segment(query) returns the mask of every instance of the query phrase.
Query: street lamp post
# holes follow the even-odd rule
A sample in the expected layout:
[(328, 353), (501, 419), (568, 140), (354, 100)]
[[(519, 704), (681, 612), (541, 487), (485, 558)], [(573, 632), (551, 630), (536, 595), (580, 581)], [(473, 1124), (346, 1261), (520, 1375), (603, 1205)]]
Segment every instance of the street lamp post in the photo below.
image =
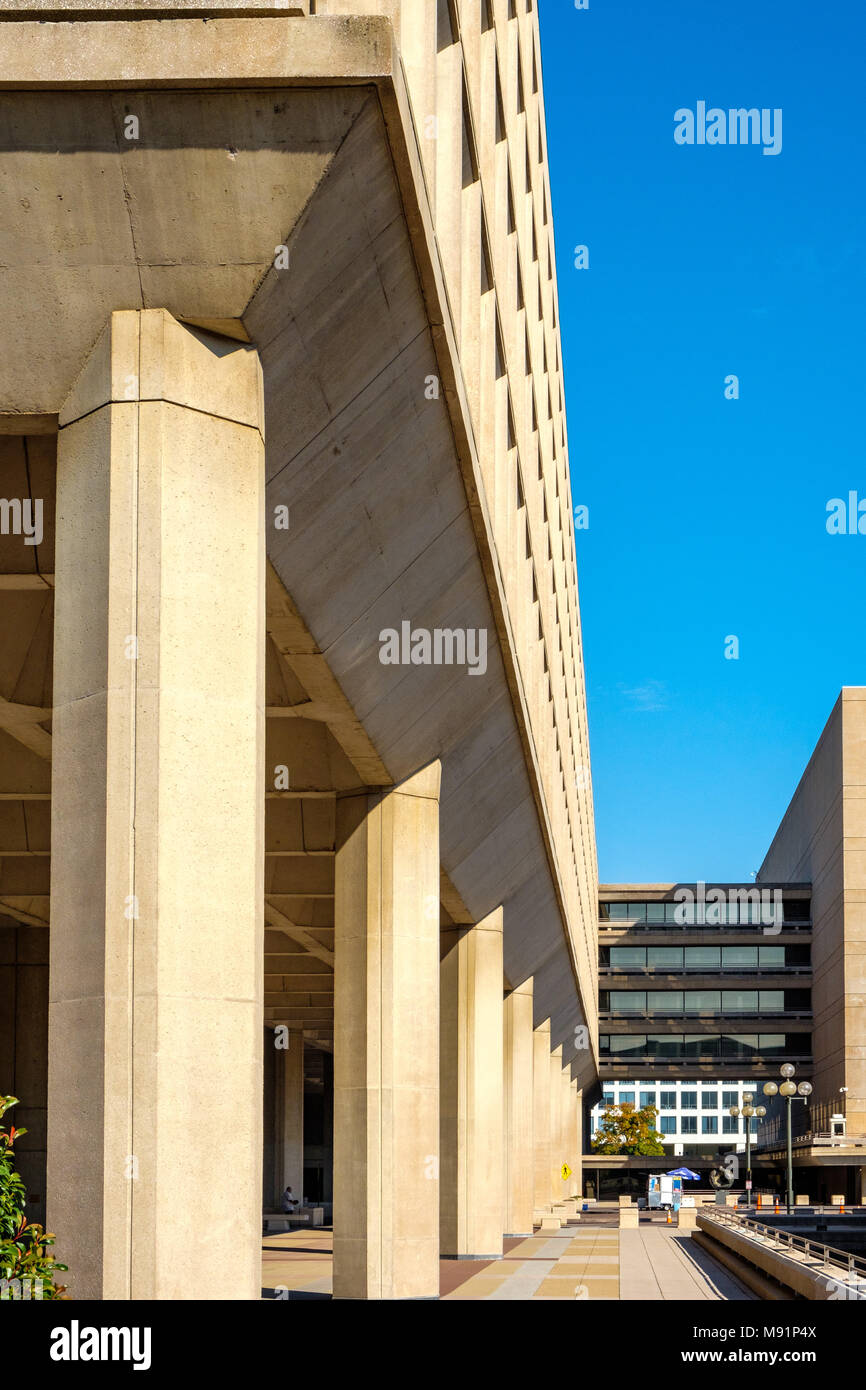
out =
[(767, 1082), (763, 1088), (763, 1093), (768, 1096), (782, 1095), (786, 1102), (787, 1181), (786, 1201), (787, 1215), (791, 1216), (793, 1207), (793, 1172), (791, 1102), (795, 1097), (804, 1101), (812, 1092), (812, 1086), (807, 1080), (795, 1085), (793, 1079), (796, 1069), (792, 1063), (784, 1063), (779, 1070), (783, 1079), (782, 1084), (777, 1086), (775, 1082)]
[(751, 1120), (753, 1116), (761, 1119), (767, 1114), (764, 1106), (753, 1107), (754, 1094), (750, 1092), (744, 1092), (742, 1098), (743, 1102), (742, 1109), (734, 1106), (729, 1109), (729, 1114), (735, 1118), (741, 1115), (745, 1118), (746, 1150), (746, 1202), (747, 1208), (751, 1208), (752, 1175), (751, 1170)]

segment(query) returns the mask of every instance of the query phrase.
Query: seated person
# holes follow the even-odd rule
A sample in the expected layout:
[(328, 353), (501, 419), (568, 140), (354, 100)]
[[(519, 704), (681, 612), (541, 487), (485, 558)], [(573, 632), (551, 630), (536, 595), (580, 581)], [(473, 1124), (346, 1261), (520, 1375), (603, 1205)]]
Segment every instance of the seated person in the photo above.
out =
[(293, 1194), (291, 1186), (287, 1186), (283, 1194), (281, 1203), (283, 1212), (289, 1214), (293, 1214), (300, 1205), (300, 1201)]

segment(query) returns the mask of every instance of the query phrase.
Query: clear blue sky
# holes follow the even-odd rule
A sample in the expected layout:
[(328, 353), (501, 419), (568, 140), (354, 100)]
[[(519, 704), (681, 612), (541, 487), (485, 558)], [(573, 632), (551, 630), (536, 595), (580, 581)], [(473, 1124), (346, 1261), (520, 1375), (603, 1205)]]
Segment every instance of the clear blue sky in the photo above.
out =
[[(866, 535), (828, 535), (826, 502), (855, 489), (866, 499), (864, 452), (866, 293), (864, 62), (866, 26), (862, 3), (671, 0), (590, 0), (589, 11), (576, 11), (571, 0), (539, 0), (573, 498), (589, 507), (590, 526), (577, 540), (600, 874), (601, 880), (746, 879), (758, 867), (842, 685), (866, 684)], [(673, 112), (703, 100), (710, 107), (783, 108), (782, 152), (764, 156), (760, 147), (676, 145)], [(574, 269), (574, 246), (589, 246), (590, 269)], [(725, 400), (724, 379), (739, 375), (740, 400)], [(739, 660), (724, 660), (724, 640), (739, 637)]]

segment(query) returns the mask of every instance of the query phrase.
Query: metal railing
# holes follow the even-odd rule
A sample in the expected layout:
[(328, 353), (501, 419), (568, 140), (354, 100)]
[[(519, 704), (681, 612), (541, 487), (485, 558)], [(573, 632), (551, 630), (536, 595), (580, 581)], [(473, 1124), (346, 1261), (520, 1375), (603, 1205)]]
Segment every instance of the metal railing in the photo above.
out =
[(599, 972), (603, 974), (645, 976), (656, 978), (667, 975), (671, 976), (690, 975), (713, 977), (718, 975), (769, 976), (777, 975), (786, 978), (796, 975), (811, 975), (813, 968), (809, 965), (795, 965), (755, 966), (751, 965), (687, 966), (661, 965), (657, 966), (627, 965), (599, 963)]
[(772, 928), (773, 934), (779, 931), (791, 933), (807, 933), (812, 931), (813, 925), (811, 921), (793, 921), (780, 923), (764, 924), (759, 922), (749, 923), (732, 923), (716, 924), (692, 922), (688, 923), (630, 921), (621, 919), (613, 920), (602, 919), (598, 922), (599, 933), (618, 932), (655, 932), (659, 934), (673, 934), (679, 932), (717, 933), (765, 934)]
[(858, 1147), (866, 1145), (866, 1136), (849, 1134), (844, 1136), (834, 1135), (829, 1133), (820, 1132), (816, 1133), (808, 1133), (801, 1136), (795, 1136), (794, 1143), (799, 1144), (809, 1143), (816, 1146), (837, 1146), (844, 1147), (851, 1146)]
[(700, 1020), (765, 1018), (782, 1019), (805, 1019), (813, 1017), (813, 1011), (801, 1008), (783, 1009), (779, 1010), (760, 1006), (753, 1009), (730, 1007), (715, 1009), (647, 1010), (646, 1007), (630, 1009), (599, 1009), (599, 1019), (606, 1021), (624, 1021), (634, 1017), (650, 1019), (675, 1019), (684, 1018)]
[(701, 1208), (701, 1214), (712, 1220), (726, 1222), (743, 1234), (757, 1234), (775, 1248), (785, 1248), (803, 1253), (809, 1258), (817, 1260), (823, 1268), (829, 1267), (846, 1269), (849, 1277), (866, 1279), (866, 1257), (855, 1255), (796, 1234), (777, 1225), (771, 1226), (722, 1207), (708, 1211)]
[[(866, 1146), (866, 1136), (849, 1134), (845, 1136), (841, 1136), (818, 1132), (807, 1131), (793, 1136), (792, 1142), (794, 1147), (852, 1147), (857, 1148)], [(785, 1143), (781, 1125), (777, 1124), (769, 1133), (762, 1133), (759, 1148), (777, 1148)]]
[[(743, 1051), (738, 1052), (704, 1051), (685, 1054), (676, 1054), (665, 1051), (641, 1051), (633, 1050), (627, 1055), (617, 1052), (601, 1052), (600, 1062), (614, 1062), (624, 1067), (630, 1066), (630, 1059), (642, 1062), (668, 1062), (688, 1064), (693, 1062), (708, 1063), (732, 1063), (740, 1061), (746, 1063), (750, 1060), (757, 1064), (793, 1061), (811, 1061), (811, 1054), (806, 1052), (789, 1053), (776, 1050), (764, 1052), (753, 1051), (749, 1052)], [(616, 1032), (610, 1036), (620, 1037), (641, 1036), (641, 1034), (620, 1033)]]

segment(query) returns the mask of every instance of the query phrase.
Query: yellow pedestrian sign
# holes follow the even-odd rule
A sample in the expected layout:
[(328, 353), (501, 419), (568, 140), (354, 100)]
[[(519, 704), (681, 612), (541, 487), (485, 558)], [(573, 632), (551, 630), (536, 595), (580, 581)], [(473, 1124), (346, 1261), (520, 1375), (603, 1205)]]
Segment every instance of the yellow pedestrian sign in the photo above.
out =
[(572, 1171), (566, 1161), (561, 1165), (561, 1176), (563, 1181), (567, 1180), (571, 1175)]

